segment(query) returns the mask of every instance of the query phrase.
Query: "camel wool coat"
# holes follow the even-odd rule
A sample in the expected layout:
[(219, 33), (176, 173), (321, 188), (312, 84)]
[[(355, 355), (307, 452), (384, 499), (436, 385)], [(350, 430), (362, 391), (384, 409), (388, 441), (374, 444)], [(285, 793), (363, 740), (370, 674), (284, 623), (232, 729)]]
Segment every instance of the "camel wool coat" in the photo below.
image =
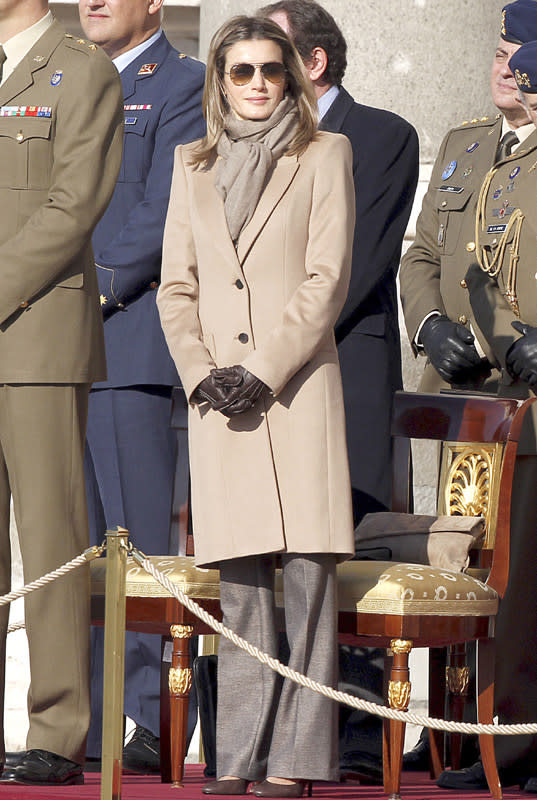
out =
[(193, 521), (197, 564), (210, 565), (225, 559), (272, 552), (333, 553), (343, 560), (354, 553), (352, 514), (341, 381), (333, 327), (345, 300), (350, 274), (354, 219), (354, 194), (351, 147), (345, 136), (321, 132), (300, 156), (282, 156), (274, 163), (253, 216), (234, 245), (229, 235), (222, 199), (214, 187), (218, 158), (205, 169), (190, 164), (194, 144), (177, 147), (163, 249), (162, 280), (157, 300), (165, 335), (188, 398), (212, 368), (241, 364), (270, 387), (250, 411), (228, 418), (205, 404), (190, 403), (189, 431)]

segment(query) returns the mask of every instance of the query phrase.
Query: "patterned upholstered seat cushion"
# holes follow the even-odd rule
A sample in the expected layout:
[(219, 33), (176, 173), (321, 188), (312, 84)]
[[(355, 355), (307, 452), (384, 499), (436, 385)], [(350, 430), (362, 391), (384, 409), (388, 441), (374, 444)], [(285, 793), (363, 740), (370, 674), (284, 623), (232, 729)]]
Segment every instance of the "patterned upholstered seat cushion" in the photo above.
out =
[(339, 609), (350, 611), (354, 610), (366, 613), (451, 615), (466, 616), (486, 616), (496, 614), (498, 606), (498, 596), (496, 592), (477, 579), (463, 573), (418, 564), (372, 561), (348, 561), (338, 565)]
[[(192, 598), (209, 599), (219, 599), (219, 572), (215, 570), (202, 569), (195, 566), (193, 557), (152, 556), (148, 558), (153, 566), (179, 587), (183, 593)], [(126, 591), (126, 596), (149, 597), (157, 597), (170, 595), (165, 588), (129, 557), (127, 564)], [(91, 562), (91, 591), (93, 595), (104, 595), (106, 575), (106, 558), (101, 558)]]

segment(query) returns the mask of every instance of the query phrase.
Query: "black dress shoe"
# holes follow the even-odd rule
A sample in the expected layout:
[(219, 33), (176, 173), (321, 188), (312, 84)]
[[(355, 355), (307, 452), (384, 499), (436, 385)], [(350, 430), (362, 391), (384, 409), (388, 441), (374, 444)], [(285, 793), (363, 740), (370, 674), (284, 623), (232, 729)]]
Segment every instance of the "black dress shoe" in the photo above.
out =
[(132, 737), (127, 745), (123, 748), (123, 768), (127, 771), (145, 774), (160, 773), (160, 740), (152, 732), (141, 726), (137, 725)]
[[(447, 789), (452, 789), (460, 791), (468, 791), (488, 789), (488, 785), (482, 763), (483, 762), (479, 761), (470, 767), (459, 770), (447, 770), (441, 773), (436, 783), (439, 787)], [(514, 768), (498, 768), (501, 786), (506, 787), (518, 784), (522, 786), (526, 778), (522, 775)]]
[(425, 771), (429, 770), (430, 758), (430, 747), (428, 737), (420, 737), (418, 741), (414, 747), (403, 755), (403, 764), (402, 769), (405, 771)]
[(33, 749), (23, 753), (21, 757), (14, 766), (5, 768), (0, 778), (0, 784), (8, 783), (30, 785), (61, 785), (84, 784), (84, 779), (81, 765), (48, 751), (39, 749)]
[(9, 751), (5, 753), (4, 764), (4, 769), (10, 767), (16, 766), (23, 756), (25, 756), (27, 752), (26, 750), (22, 751)]
[(532, 777), (525, 783), (523, 791), (531, 793), (536, 793), (537, 795), (537, 776), (534, 777)]
[(340, 773), (342, 782), (358, 780), (361, 785), (382, 785), (383, 781), (383, 772), (382, 763), (380, 759), (366, 753), (354, 752), (349, 754), (340, 761)]

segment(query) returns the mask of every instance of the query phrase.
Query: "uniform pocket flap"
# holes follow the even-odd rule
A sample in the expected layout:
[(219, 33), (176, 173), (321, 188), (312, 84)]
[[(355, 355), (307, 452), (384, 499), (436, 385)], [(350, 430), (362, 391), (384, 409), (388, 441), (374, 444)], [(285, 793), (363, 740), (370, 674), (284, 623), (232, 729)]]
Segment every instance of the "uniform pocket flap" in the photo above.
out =
[(125, 129), (124, 127), (125, 134), (133, 133), (142, 136), (144, 135), (147, 125), (148, 120), (147, 117), (138, 116), (134, 113), (130, 114), (125, 111)]
[[(439, 211), (456, 211), (464, 209), (473, 193), (468, 187), (450, 186), (437, 187), (437, 207)], [(461, 189), (463, 191), (454, 191)]]
[(50, 135), (51, 123), (51, 118), (33, 117), (0, 117), (0, 136), (5, 136), (21, 142), (34, 138), (48, 139)]

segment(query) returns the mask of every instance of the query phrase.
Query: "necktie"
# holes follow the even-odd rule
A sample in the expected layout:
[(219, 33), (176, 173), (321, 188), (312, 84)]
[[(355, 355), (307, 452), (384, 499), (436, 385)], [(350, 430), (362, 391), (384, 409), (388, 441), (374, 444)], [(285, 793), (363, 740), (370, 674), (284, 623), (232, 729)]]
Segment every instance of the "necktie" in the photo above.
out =
[(511, 153), (513, 146), (519, 142), (519, 139), (514, 131), (509, 131), (501, 137), (496, 154), (495, 162), (498, 162), (508, 157)]
[(3, 48), (1, 44), (0, 47), (0, 85), (2, 81), (2, 79), (3, 65), (6, 60), (7, 57)]

